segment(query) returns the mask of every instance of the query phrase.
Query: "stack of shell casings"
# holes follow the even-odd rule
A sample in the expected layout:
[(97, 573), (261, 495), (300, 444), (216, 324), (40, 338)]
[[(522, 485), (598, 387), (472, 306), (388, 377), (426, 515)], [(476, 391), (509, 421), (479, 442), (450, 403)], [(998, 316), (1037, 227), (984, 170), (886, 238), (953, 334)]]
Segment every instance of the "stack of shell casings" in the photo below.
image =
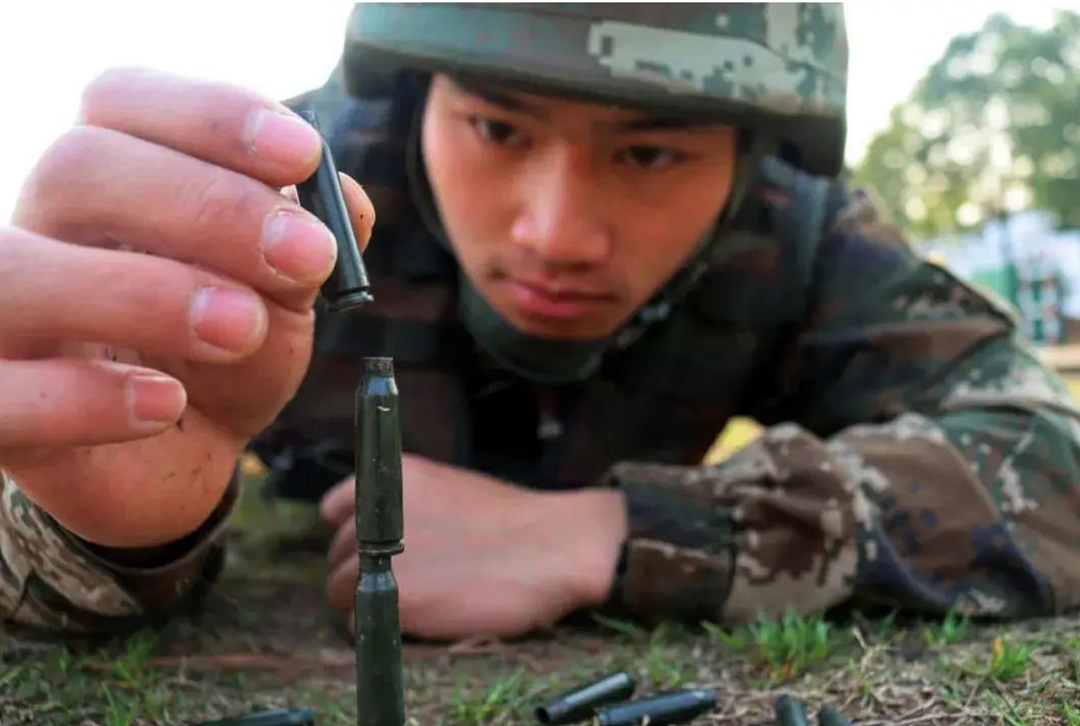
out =
[(357, 688), (357, 726), (404, 726), (404, 715), (398, 590), (391, 566), (391, 557), (403, 550), (402, 471), (398, 396), (391, 358), (364, 358), (363, 374), (356, 400), (356, 531), (360, 570), (355, 596), (356, 670)]

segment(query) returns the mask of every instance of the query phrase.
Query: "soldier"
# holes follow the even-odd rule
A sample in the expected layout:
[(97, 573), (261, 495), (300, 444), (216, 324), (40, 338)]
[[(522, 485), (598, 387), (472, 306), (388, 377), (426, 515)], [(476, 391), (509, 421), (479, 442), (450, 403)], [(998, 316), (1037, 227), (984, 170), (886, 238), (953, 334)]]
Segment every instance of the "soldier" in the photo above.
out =
[[(350, 19), (344, 56), (327, 85), (290, 103), (318, 113), (333, 149), (359, 239), (366, 240), (378, 209), (377, 240), (366, 257), (376, 302), (354, 318), (312, 307), (334, 260), (327, 231), (274, 189), (303, 180), (316, 167), (318, 139), (283, 106), (238, 89), (138, 71), (106, 72), (85, 93), (80, 123), (45, 154), (23, 189), (11, 227), (0, 231), (0, 614), (16, 621), (53, 628), (98, 629), (121, 626), (180, 607), (220, 568), (220, 530), (237, 496), (233, 467), (249, 445), (270, 465), (279, 492), (316, 494), (337, 534), (330, 553), (329, 601), (347, 609), (357, 573), (352, 526), (352, 399), (363, 355), (394, 357), (403, 424), (406, 552), (396, 559), (404, 631), (439, 638), (526, 632), (579, 608), (614, 603), (638, 615), (738, 621), (791, 608), (816, 611), (851, 599), (938, 613), (950, 608), (1006, 618), (1060, 612), (1080, 601), (1080, 412), (1017, 335), (1011, 313), (943, 270), (918, 258), (863, 197), (841, 183), (846, 42), (839, 5), (364, 5)], [(727, 461), (702, 466), (704, 452), (733, 414), (750, 414), (767, 426), (758, 440)]]

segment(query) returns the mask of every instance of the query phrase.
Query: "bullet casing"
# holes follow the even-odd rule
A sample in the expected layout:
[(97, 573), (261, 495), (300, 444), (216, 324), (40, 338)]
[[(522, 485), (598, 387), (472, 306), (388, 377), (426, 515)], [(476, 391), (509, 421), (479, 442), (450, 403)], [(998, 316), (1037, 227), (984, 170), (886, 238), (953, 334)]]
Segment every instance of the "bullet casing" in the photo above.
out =
[(401, 459), (400, 426), (398, 407), (398, 392), (393, 374), (392, 358), (364, 358), (363, 375), (357, 402), (358, 413), (356, 450), (357, 502), (357, 541), (371, 547), (389, 547), (388, 553), (401, 552), (401, 541), (404, 536)]
[(597, 711), (595, 721), (598, 726), (662, 726), (685, 723), (715, 707), (716, 703), (716, 693), (711, 689), (688, 689), (658, 695), (615, 705)]
[(322, 140), (322, 150), (320, 162), (312, 176), (297, 185), (297, 192), (301, 206), (314, 214), (330, 229), (337, 243), (337, 261), (330, 276), (321, 287), (321, 292), (331, 310), (342, 312), (352, 310), (373, 300), (367, 275), (354, 233), (330, 147), (321, 133), (316, 115), (312, 111), (302, 110), (297, 113), (318, 131)]
[(537, 707), (535, 714), (538, 721), (546, 726), (570, 723), (590, 718), (600, 706), (625, 700), (631, 697), (636, 685), (626, 672), (618, 672), (604, 677), (594, 682), (568, 692), (549, 702)]
[(851, 721), (833, 707), (823, 707), (818, 713), (818, 726), (852, 726)]
[(313, 726), (315, 719), (314, 711), (307, 709), (293, 710), (280, 709), (222, 719), (197, 723), (189, 726)]
[(809, 726), (809, 724), (806, 713), (801, 703), (796, 699), (790, 695), (784, 694), (779, 697), (775, 703), (776, 726)]
[(403, 525), (400, 426), (398, 411), (398, 397), (391, 358), (365, 358), (363, 364), (363, 375), (356, 399), (356, 532), (360, 569), (355, 595), (357, 726), (401, 726), (405, 723), (401, 658), (401, 639), (397, 584), (391, 568), (391, 556), (402, 551)]
[(369, 556), (361, 555), (361, 571), (356, 596), (356, 665), (358, 710), (357, 715), (358, 726), (401, 726), (405, 723), (401, 661), (401, 637), (399, 624), (398, 588), (391, 569), (389, 556)]

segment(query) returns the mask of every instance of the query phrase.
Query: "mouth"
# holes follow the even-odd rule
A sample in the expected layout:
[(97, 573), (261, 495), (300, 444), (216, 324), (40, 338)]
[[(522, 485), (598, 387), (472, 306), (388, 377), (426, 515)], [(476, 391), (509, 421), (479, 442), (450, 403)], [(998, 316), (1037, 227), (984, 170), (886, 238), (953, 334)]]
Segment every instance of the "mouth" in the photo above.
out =
[(579, 287), (575, 288), (563, 288), (512, 277), (502, 277), (497, 283), (510, 303), (526, 316), (551, 319), (570, 320), (584, 318), (615, 301), (615, 296), (609, 293)]

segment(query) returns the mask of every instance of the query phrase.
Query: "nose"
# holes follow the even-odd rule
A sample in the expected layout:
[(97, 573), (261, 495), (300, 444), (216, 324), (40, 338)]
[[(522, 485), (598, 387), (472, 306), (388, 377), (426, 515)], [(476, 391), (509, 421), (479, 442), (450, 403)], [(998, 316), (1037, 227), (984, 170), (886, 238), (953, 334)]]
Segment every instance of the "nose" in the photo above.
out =
[(549, 150), (534, 162), (522, 176), (521, 201), (511, 229), (512, 242), (524, 249), (538, 262), (550, 269), (586, 267), (602, 263), (611, 255), (613, 246), (613, 228), (609, 221), (587, 149), (565, 144)]

